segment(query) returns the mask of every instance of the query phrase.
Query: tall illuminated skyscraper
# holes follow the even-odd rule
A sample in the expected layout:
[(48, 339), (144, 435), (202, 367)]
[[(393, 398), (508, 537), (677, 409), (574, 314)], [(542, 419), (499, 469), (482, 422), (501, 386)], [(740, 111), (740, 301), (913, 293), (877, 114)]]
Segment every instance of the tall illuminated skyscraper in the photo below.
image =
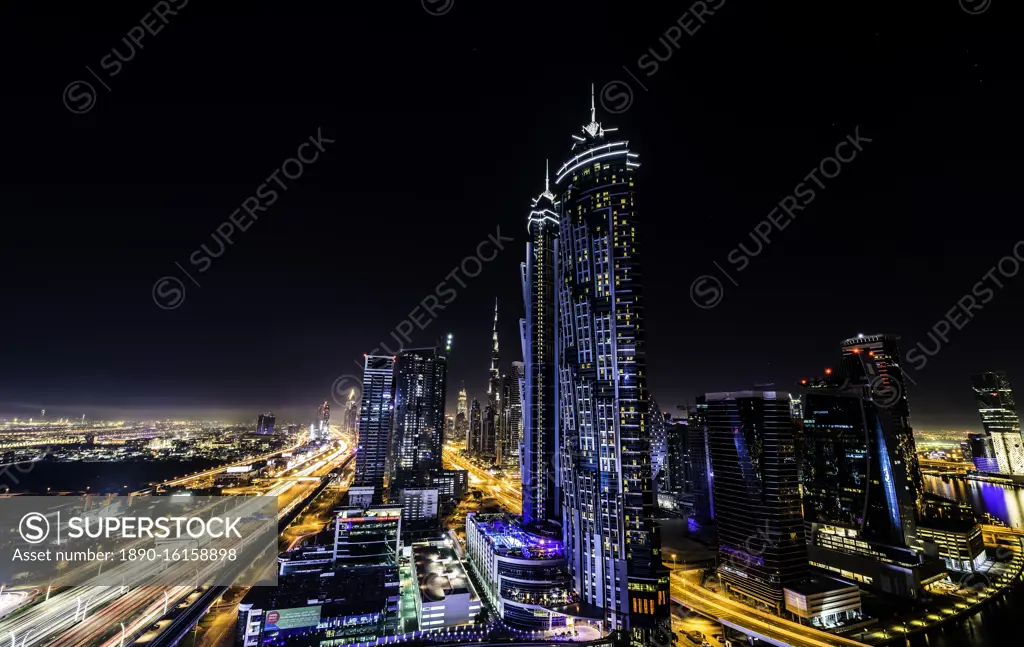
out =
[(523, 416), (521, 477), (524, 521), (529, 524), (537, 521), (561, 519), (560, 485), (561, 479), (558, 456), (558, 435), (556, 349), (555, 345), (558, 311), (558, 296), (555, 286), (558, 257), (559, 219), (555, 195), (550, 191), (550, 177), (546, 174), (544, 191), (533, 199), (527, 224), (530, 235), (526, 251), (526, 261), (521, 264), (521, 279), (526, 317), (520, 321), (520, 334), (524, 361), (523, 395), (522, 406)]
[(1006, 474), (1024, 474), (1024, 449), (1022, 441), (1020, 421), (1016, 408), (1009, 382), (1004, 372), (988, 372), (974, 375), (971, 379), (976, 402), (985, 433), (990, 438), (999, 472)]
[[(839, 373), (847, 383), (865, 386), (883, 409), (879, 422), (880, 446), (887, 456), (886, 469), (890, 470), (893, 481), (899, 486), (895, 488), (895, 514), (899, 515), (898, 525), (902, 528), (905, 545), (914, 537), (924, 492), (923, 477), (920, 471), (912, 428), (909, 421), (910, 412), (904, 373), (900, 367), (899, 336), (887, 334), (861, 335), (842, 341), (842, 362)], [(804, 406), (805, 418), (809, 407)]]
[(789, 393), (766, 391), (708, 393), (696, 400), (706, 423), (714, 477), (715, 519), (719, 537), (718, 574), (726, 593), (768, 606), (781, 615), (785, 610), (784, 586), (797, 584), (809, 571), (804, 532), (794, 439), (794, 428)]
[(390, 489), (423, 483), (429, 469), (442, 469), (441, 452), (443, 441), (445, 401), (448, 357), (440, 348), (434, 348), (405, 349), (397, 355), (394, 366), (395, 395), (391, 434), (391, 476)]
[(317, 437), (325, 440), (330, 437), (329, 425), (330, 415), (330, 407), (326, 401), (318, 408), (316, 426)]
[(465, 387), (464, 383), (458, 394), (457, 405), (457, 414), (468, 414), (468, 394)]
[(558, 303), (555, 349), (558, 371), (558, 407), (563, 499), (563, 532), (573, 586), (581, 601), (603, 608), (606, 627), (631, 645), (667, 644), (672, 640), (669, 625), (669, 574), (662, 564), (660, 532), (653, 519), (655, 507), (651, 459), (651, 426), (647, 380), (639, 214), (637, 210), (637, 154), (630, 150), (627, 141), (607, 138), (613, 130), (596, 121), (592, 94), (590, 122), (575, 135), (570, 158), (558, 169), (554, 182), (561, 195), (556, 201), (559, 223), (557, 274), (555, 280)]
[(498, 303), (495, 299), (495, 304), (492, 335), (492, 347), (487, 394), (487, 400), (483, 414), (481, 445), (479, 452), (483, 458), (500, 459), (500, 437), (502, 425), (501, 386), (499, 363), (498, 318)]
[(512, 371), (506, 379), (507, 398), (505, 402), (504, 425), (504, 432), (506, 440), (506, 447), (503, 451), (504, 467), (508, 469), (519, 470), (520, 450), (523, 432), (523, 421), (522, 394), (525, 366), (523, 362), (515, 361), (511, 363)]
[(360, 488), (373, 488), (372, 498), (374, 502), (382, 501), (384, 490), (384, 481), (389, 449), (389, 436), (393, 403), (393, 376), (395, 357), (367, 355), (364, 360), (364, 368), (362, 390), (362, 401), (358, 426), (358, 434), (355, 472), (353, 486)]

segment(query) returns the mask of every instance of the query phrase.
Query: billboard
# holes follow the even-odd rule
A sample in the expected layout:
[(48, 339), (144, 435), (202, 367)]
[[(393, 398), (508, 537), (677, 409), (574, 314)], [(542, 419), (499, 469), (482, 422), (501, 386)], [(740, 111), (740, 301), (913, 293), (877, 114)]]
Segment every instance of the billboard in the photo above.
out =
[(232, 466), (227, 468), (226, 473), (244, 473), (248, 472), (252, 470), (252, 465), (245, 465), (243, 466)]
[(267, 611), (264, 627), (264, 631), (283, 630), (316, 626), (320, 623), (321, 606), (292, 608)]

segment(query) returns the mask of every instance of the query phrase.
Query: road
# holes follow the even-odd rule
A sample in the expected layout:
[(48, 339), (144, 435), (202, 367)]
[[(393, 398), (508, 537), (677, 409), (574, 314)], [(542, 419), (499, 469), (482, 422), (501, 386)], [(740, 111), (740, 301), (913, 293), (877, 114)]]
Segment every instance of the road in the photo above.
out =
[(862, 643), (807, 627), (758, 610), (699, 586), (701, 570), (677, 571), (672, 572), (671, 587), (671, 598), (705, 616), (712, 617), (723, 624), (746, 633), (756, 632), (760, 638), (780, 647), (866, 647)]
[[(0, 623), (0, 634), (11, 641), (11, 647), (84, 647), (91, 645), (117, 647), (121, 644), (123, 623), (126, 643), (146, 631), (169, 610), (195, 592), (193, 586), (145, 586), (133, 588), (117, 586), (77, 586), (64, 590)], [(268, 494), (280, 488), (279, 515), (285, 516), (316, 486), (315, 482), (284, 479), (281, 483), (270, 480)], [(347, 445), (343, 443), (341, 449), (332, 449), (310, 458), (311, 470), (299, 465), (294, 471), (303, 476), (323, 477), (350, 456)]]
[(451, 446), (446, 446), (442, 456), (448, 469), (461, 469), (469, 472), (470, 484), (479, 488), (487, 495), (497, 500), (502, 507), (515, 514), (520, 514), (522, 509), (521, 488), (519, 483), (491, 475), (486, 469), (476, 465), (466, 458), (462, 456)]

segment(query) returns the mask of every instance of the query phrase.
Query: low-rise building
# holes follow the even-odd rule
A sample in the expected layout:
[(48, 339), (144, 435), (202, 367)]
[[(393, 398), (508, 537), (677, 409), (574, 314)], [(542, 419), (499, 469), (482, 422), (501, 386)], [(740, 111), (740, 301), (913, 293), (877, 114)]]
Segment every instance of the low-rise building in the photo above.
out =
[(466, 522), (466, 547), (470, 564), (481, 580), (488, 601), (506, 623), (523, 629), (544, 631), (572, 626), (574, 615), (556, 610), (576, 602), (571, 596), (567, 573), (567, 562), (563, 543), (559, 539), (532, 532), (522, 525), (520, 517), (504, 514), (479, 514), (469, 513)]
[(784, 588), (785, 609), (798, 618), (801, 623), (806, 622), (812, 626), (828, 628), (861, 619), (861, 597), (858, 585), (824, 577), (817, 577)]
[(426, 630), (472, 624), (481, 608), (481, 601), (455, 552), (443, 542), (430, 542), (412, 546), (411, 550), (418, 582), (419, 594), (416, 598), (417, 615), (420, 630)]

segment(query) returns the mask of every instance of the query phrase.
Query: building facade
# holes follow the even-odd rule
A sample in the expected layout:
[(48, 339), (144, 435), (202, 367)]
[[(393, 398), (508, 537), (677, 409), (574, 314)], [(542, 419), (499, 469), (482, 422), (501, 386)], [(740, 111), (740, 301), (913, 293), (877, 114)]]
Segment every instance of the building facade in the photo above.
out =
[(325, 401), (318, 409), (316, 423), (315, 422), (316, 429), (315, 429), (317, 438), (323, 440), (328, 440), (330, 437), (329, 421), (330, 421), (330, 405)]
[(561, 519), (560, 480), (558, 449), (557, 368), (556, 343), (558, 304), (555, 283), (557, 275), (559, 222), (555, 195), (551, 192), (549, 178), (545, 178), (545, 191), (533, 199), (527, 223), (530, 238), (527, 243), (526, 260), (521, 266), (521, 281), (526, 317), (520, 321), (520, 334), (524, 361), (522, 367), (522, 463), (520, 467), (524, 518), (528, 522)]
[(528, 531), (518, 518), (505, 514), (483, 514), (469, 513), (466, 522), (466, 548), (470, 563), (484, 585), (484, 593), (491, 605), (506, 623), (523, 630), (557, 630), (573, 623), (571, 617), (554, 609), (568, 605), (573, 601), (568, 579), (566, 555), (562, 542), (555, 538), (541, 536)]
[(559, 219), (558, 256), (555, 281), (558, 303), (555, 351), (558, 375), (558, 424), (565, 547), (574, 591), (582, 602), (603, 609), (606, 628), (623, 641), (637, 646), (670, 642), (668, 573), (661, 563), (660, 531), (653, 520), (655, 504), (651, 459), (651, 427), (643, 314), (641, 226), (637, 202), (637, 154), (630, 149), (628, 141), (607, 137), (614, 131), (597, 122), (592, 98), (590, 122), (575, 136), (569, 159), (557, 170), (554, 183), (560, 193), (555, 202)]
[(382, 356), (366, 355), (364, 361), (364, 369), (362, 391), (362, 400), (359, 419), (355, 474), (353, 483), (355, 487), (373, 488), (373, 502), (379, 502), (383, 499), (389, 449), (391, 418), (393, 407), (393, 372), (395, 361), (394, 356)]
[(899, 336), (886, 334), (857, 335), (841, 342), (842, 362), (838, 375), (847, 383), (868, 392), (868, 396), (878, 405), (879, 419), (878, 434), (881, 444), (879, 449), (888, 455), (889, 476), (896, 485), (894, 493), (899, 521), (904, 537), (903, 544), (909, 544), (913, 537), (917, 519), (920, 513), (924, 492), (923, 477), (920, 471), (913, 432), (910, 422), (910, 410), (905, 375), (900, 366)]
[(808, 569), (794, 441), (789, 393), (766, 391), (708, 393), (698, 399), (698, 406), (704, 406), (714, 478), (715, 518), (719, 536), (718, 573), (726, 592), (765, 606), (780, 614), (785, 608), (784, 589), (807, 577)]
[(971, 375), (972, 388), (985, 433), (991, 440), (994, 456), (999, 472), (1008, 475), (1017, 475), (1024, 474), (1024, 446), (1022, 442), (1020, 421), (1016, 408), (1008, 378), (1004, 372), (987, 372)]
[(444, 416), (448, 357), (440, 348), (405, 349), (396, 356), (394, 367), (394, 402), (391, 424), (391, 488), (424, 483), (427, 470), (442, 468), (442, 451), (445, 420)]
[(267, 435), (274, 433), (275, 417), (273, 413), (266, 413), (258, 415), (256, 433)]

